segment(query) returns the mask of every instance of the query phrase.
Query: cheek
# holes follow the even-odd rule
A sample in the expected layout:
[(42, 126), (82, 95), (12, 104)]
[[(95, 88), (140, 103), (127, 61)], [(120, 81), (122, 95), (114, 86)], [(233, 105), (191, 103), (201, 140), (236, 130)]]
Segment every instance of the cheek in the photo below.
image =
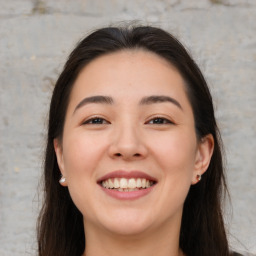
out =
[(194, 133), (190, 133), (179, 132), (171, 134), (168, 136), (159, 137), (153, 141), (151, 148), (155, 155), (162, 167), (168, 174), (179, 175), (187, 174), (193, 171), (195, 162), (196, 142), (195, 136), (190, 135)]
[(196, 138), (193, 134), (193, 131), (182, 132), (176, 131), (166, 136), (160, 137), (155, 141), (154, 145), (154, 149), (155, 159), (157, 159), (157, 164), (163, 172), (161, 174), (163, 182), (163, 186), (161, 187), (163, 196), (162, 200), (162, 204), (166, 204), (168, 209), (165, 211), (173, 210), (168, 208), (171, 204), (175, 209), (182, 206), (186, 197), (192, 181), (195, 161), (196, 143)]
[(90, 174), (92, 174), (97, 167), (97, 164), (104, 153), (105, 149), (105, 142), (94, 136), (89, 136), (86, 134), (78, 133), (73, 136), (69, 136), (63, 144), (63, 149), (64, 163), (67, 174), (69, 176), (81, 178)]
[(66, 140), (63, 143), (63, 151), (64, 163), (70, 195), (74, 203), (81, 212), (90, 215), (92, 211), (87, 207), (92, 205), (92, 198), (90, 195), (97, 193), (96, 179), (97, 171), (99, 168), (100, 159), (102, 158), (105, 151), (105, 146), (106, 144), (102, 139), (100, 144), (99, 142), (100, 140), (93, 136), (89, 136), (83, 133), (77, 133), (72, 135), (66, 136)]
[(181, 214), (184, 202), (187, 196), (191, 183), (193, 175), (195, 156), (196, 141), (194, 137), (192, 137), (191, 132), (184, 134), (184, 132), (172, 131), (174, 132), (163, 135), (156, 138), (152, 138), (151, 151), (154, 156), (155, 166), (160, 169), (159, 174), (159, 194), (154, 209), (152, 209), (153, 214), (160, 214), (167, 219), (176, 214), (176, 213)]

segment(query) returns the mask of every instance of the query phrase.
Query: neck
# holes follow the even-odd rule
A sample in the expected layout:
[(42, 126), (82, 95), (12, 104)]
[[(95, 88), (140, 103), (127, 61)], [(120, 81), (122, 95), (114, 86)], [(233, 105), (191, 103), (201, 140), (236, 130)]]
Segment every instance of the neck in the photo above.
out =
[(167, 228), (163, 225), (164, 226), (157, 230), (151, 230), (142, 234), (130, 235), (126, 235), (114, 234), (109, 232), (105, 230), (98, 230), (92, 229), (87, 226), (86, 231), (89, 228), (90, 232), (86, 232), (85, 236), (86, 238), (86, 249), (83, 256), (99, 256), (97, 255), (106, 256), (156, 256), (154, 255), (163, 256), (185, 256), (182, 252), (179, 247), (179, 234), (180, 230), (179, 228), (173, 229)]

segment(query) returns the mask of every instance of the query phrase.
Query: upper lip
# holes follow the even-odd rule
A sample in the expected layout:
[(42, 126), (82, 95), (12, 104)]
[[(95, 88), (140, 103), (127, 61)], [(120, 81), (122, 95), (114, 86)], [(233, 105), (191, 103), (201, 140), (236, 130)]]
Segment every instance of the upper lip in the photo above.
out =
[(133, 178), (144, 178), (151, 181), (157, 182), (156, 178), (153, 177), (149, 175), (148, 174), (141, 171), (136, 170), (128, 171), (122, 170), (119, 170), (115, 171), (108, 173), (105, 175), (101, 177), (97, 180), (97, 183), (100, 183), (105, 180), (113, 178), (124, 178), (128, 179)]

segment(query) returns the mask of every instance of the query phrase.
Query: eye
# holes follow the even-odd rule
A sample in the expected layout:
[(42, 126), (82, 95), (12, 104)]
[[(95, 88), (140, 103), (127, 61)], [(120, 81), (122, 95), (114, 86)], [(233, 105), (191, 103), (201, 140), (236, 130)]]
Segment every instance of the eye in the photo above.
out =
[(95, 117), (91, 118), (87, 120), (84, 121), (83, 124), (89, 124), (96, 125), (105, 124), (109, 124), (109, 122), (103, 118), (99, 117)]
[(166, 118), (160, 117), (156, 117), (152, 119), (147, 122), (149, 124), (155, 124), (159, 125), (164, 124), (174, 124), (173, 122)]

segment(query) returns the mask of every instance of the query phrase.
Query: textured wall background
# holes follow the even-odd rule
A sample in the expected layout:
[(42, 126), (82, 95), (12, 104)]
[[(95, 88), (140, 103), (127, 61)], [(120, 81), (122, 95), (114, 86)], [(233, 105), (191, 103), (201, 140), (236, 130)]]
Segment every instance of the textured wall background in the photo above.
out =
[(210, 85), (214, 98), (216, 113), (223, 136), (227, 154), (227, 172), (233, 207), (233, 218), (227, 213), (227, 224), (229, 228), (230, 239), (234, 248), (245, 250), (244, 246), (250, 251), (256, 253), (256, 120), (256, 0), (250, 0), (119, 0), (58, 0), (54, 1), (46, 0), (0, 0), (0, 256), (36, 255), (35, 224), (38, 208), (37, 186), (41, 171), (47, 111), (53, 84), (68, 54), (78, 40), (94, 28), (117, 22), (135, 19), (167, 29), (180, 38), (186, 45), (201, 67)]

